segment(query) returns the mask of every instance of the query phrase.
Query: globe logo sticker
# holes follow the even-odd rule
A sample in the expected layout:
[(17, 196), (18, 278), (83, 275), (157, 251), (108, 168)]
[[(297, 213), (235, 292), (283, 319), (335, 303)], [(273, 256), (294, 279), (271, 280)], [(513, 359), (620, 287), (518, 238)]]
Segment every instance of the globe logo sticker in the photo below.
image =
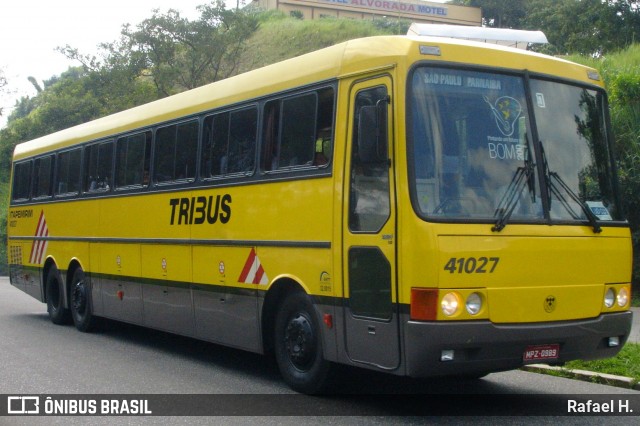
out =
[(484, 99), (490, 107), (495, 119), (498, 129), (504, 136), (509, 137), (513, 135), (515, 130), (515, 124), (522, 112), (521, 104), (515, 99), (507, 96), (504, 96), (499, 98), (492, 104), (486, 96)]

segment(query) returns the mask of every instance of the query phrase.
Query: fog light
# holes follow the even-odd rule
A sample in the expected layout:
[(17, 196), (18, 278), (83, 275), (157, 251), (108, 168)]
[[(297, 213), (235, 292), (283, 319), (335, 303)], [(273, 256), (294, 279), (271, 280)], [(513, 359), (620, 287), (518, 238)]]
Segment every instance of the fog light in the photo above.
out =
[(459, 298), (457, 294), (452, 292), (445, 294), (441, 301), (441, 308), (444, 314), (448, 316), (451, 316), (456, 314), (458, 310), (459, 304)]
[(620, 345), (620, 340), (618, 336), (614, 336), (616, 337), (609, 337), (608, 342), (608, 346), (611, 347), (616, 347)]
[(619, 292), (617, 296), (617, 303), (619, 307), (623, 307), (626, 306), (629, 300), (629, 293), (627, 288), (626, 287), (622, 287)]
[(466, 304), (466, 308), (467, 312), (471, 315), (476, 315), (481, 310), (482, 306), (482, 300), (481, 296), (477, 293), (473, 293), (467, 297)]
[(604, 304), (607, 308), (611, 308), (613, 305), (615, 301), (616, 297), (615, 292), (613, 288), (609, 288), (606, 293), (604, 299)]
[(442, 350), (441, 353), (441, 361), (447, 362), (448, 361), (453, 361), (454, 359), (454, 350)]

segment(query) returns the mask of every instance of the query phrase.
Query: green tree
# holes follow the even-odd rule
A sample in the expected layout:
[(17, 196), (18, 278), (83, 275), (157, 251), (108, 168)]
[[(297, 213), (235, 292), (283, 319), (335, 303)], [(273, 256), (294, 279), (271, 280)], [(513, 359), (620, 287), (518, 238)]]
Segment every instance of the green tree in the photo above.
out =
[(551, 43), (546, 46), (536, 46), (537, 50), (552, 54), (562, 54), (575, 53), (599, 55), (628, 46), (640, 38), (640, 2), (625, 0), (454, 0), (449, 3), (481, 7), (484, 25), (496, 27), (543, 30)]
[[(1, 68), (0, 70), (0, 94), (4, 93), (8, 84), (8, 82), (4, 74), (4, 72)], [(0, 116), (4, 115), (3, 114), (3, 107), (0, 106)]]
[(257, 29), (259, 23), (253, 14), (240, 9), (226, 10), (223, 1), (218, 0), (209, 4), (198, 6), (200, 17), (192, 21), (181, 16), (178, 11), (170, 10), (165, 13), (155, 10), (151, 18), (146, 19), (134, 27), (129, 24), (123, 26), (120, 40), (101, 45), (104, 52), (102, 59), (82, 55), (70, 46), (60, 49), (70, 58), (79, 60), (86, 69), (111, 79), (115, 74), (128, 79), (145, 78), (152, 82), (156, 88), (158, 97), (167, 96), (231, 76), (235, 73), (247, 40)]
[(556, 1), (544, 0), (533, 0), (530, 5), (530, 9), (524, 23), (525, 28), (544, 30), (551, 44), (542, 48), (545, 53), (558, 54), (566, 54), (573, 52), (584, 54), (601, 51), (607, 48), (609, 43), (608, 38), (609, 27), (607, 23), (610, 19), (608, 6), (600, 0), (560, 0)]
[(551, 44), (543, 48), (546, 53), (559, 54), (578, 53), (588, 55), (600, 55), (627, 47), (640, 37), (640, 13), (639, 2), (634, 1), (612, 0), (531, 0), (528, 4), (527, 16), (522, 23), (524, 28), (544, 30)]
[(528, 9), (529, 0), (455, 0), (448, 2), (451, 4), (470, 6), (482, 8), (482, 17), (483, 25), (498, 28), (520, 28), (523, 20), (527, 13)]

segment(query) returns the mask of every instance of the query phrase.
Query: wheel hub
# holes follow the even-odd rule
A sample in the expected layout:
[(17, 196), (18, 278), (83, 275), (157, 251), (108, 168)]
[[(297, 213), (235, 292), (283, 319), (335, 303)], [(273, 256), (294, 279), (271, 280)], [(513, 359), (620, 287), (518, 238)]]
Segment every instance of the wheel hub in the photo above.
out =
[(303, 369), (309, 368), (312, 363), (315, 352), (315, 340), (313, 330), (310, 321), (303, 314), (297, 314), (291, 318), (285, 332), (285, 344), (290, 361), (298, 368)]

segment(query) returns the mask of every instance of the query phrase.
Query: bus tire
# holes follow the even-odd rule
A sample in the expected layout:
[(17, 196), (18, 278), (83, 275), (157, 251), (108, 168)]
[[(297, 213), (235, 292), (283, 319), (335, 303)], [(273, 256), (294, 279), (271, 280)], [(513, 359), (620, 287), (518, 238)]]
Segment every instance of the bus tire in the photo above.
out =
[(82, 268), (75, 269), (72, 279), (70, 290), (70, 305), (72, 317), (76, 328), (82, 332), (91, 332), (95, 327), (96, 319), (92, 312), (91, 289), (85, 278)]
[(275, 328), (275, 356), (279, 369), (284, 380), (292, 389), (305, 394), (319, 394), (325, 389), (330, 368), (330, 362), (324, 359), (319, 325), (313, 305), (305, 293), (301, 292), (295, 292), (288, 295), (280, 307), (276, 317)]
[(64, 305), (64, 288), (57, 268), (54, 264), (49, 270), (46, 277), (45, 286), (45, 290), (47, 305), (47, 310), (50, 319), (54, 324), (63, 325), (70, 323), (70, 312)]

